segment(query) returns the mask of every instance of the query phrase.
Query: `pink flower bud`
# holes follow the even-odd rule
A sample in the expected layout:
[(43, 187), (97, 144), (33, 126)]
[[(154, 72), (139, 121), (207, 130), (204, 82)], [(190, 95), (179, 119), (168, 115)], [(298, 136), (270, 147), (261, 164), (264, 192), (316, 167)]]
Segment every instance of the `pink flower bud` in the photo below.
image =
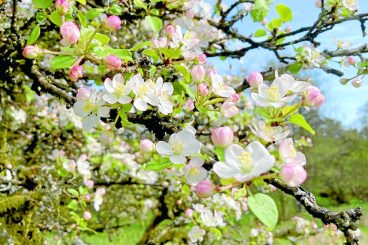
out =
[(322, 4), (321, 0), (316, 0), (315, 2), (315, 6), (319, 8), (321, 8)]
[(168, 41), (166, 37), (162, 37), (159, 39), (153, 39), (152, 42), (154, 46), (154, 47), (159, 48), (163, 48), (167, 47), (168, 43)]
[(173, 35), (175, 31), (175, 27), (171, 25), (168, 25), (166, 28), (166, 33), (170, 35)]
[(208, 88), (206, 84), (201, 83), (201, 84), (198, 85), (198, 91), (200, 95), (204, 97), (208, 95), (209, 91), (208, 92)]
[(202, 64), (206, 63), (206, 60), (207, 56), (203, 53), (202, 53), (198, 55), (197, 59), (200, 64)]
[(362, 83), (362, 80), (359, 78), (357, 78), (352, 81), (352, 85), (356, 88), (357, 88), (361, 87)]
[(122, 60), (116, 56), (114, 55), (110, 55), (106, 57), (104, 61), (106, 66), (108, 69), (113, 71), (114, 70), (118, 70), (120, 69), (122, 64)]
[(189, 99), (190, 100), (187, 100), (183, 106), (183, 109), (186, 111), (192, 111), (194, 108), (194, 101)]
[(187, 218), (191, 218), (193, 215), (193, 210), (189, 208), (185, 210), (185, 215)]
[(263, 26), (267, 25), (268, 22), (266, 18), (264, 18), (261, 23), (263, 24), (261, 25), (265, 25)]
[(191, 71), (192, 78), (196, 81), (202, 81), (204, 79), (206, 71), (204, 67), (201, 65), (197, 65), (193, 67)]
[(86, 194), (84, 197), (84, 198), (86, 201), (90, 201), (92, 198), (93, 197), (89, 194)]
[(101, 187), (96, 190), (95, 195), (97, 195), (104, 196), (106, 192), (104, 187)]
[(211, 139), (213, 143), (217, 146), (224, 147), (232, 143), (234, 136), (234, 134), (231, 128), (227, 126), (222, 127), (211, 129)]
[(85, 180), (84, 182), (86, 187), (89, 189), (92, 189), (94, 185), (94, 181), (92, 180)]
[(286, 33), (290, 33), (292, 30), (291, 26), (288, 26), (285, 30)]
[(85, 220), (90, 220), (92, 217), (91, 213), (89, 211), (85, 211), (83, 215), (83, 216)]
[(31, 59), (35, 59), (43, 55), (43, 50), (34, 45), (28, 45), (23, 49), (22, 54), (25, 58)]
[(198, 182), (198, 183), (195, 187), (195, 192), (197, 195), (198, 196), (202, 198), (206, 198), (211, 196), (214, 194), (215, 190), (215, 186), (211, 181), (207, 180), (202, 180)]
[(354, 57), (350, 56), (348, 58), (348, 63), (351, 65), (355, 65), (356, 61), (355, 61)]
[(143, 152), (150, 152), (154, 149), (154, 145), (152, 141), (148, 139), (144, 139), (140, 141), (140, 150)]
[(283, 181), (288, 185), (294, 187), (298, 186), (304, 182), (306, 180), (307, 174), (304, 168), (299, 164), (284, 164), (280, 172), (280, 176)]
[(61, 9), (60, 10), (63, 15), (67, 14), (68, 11), (70, 6), (68, 1), (66, 0), (56, 0), (55, 2), (55, 6), (57, 9)]
[(80, 31), (77, 25), (71, 21), (68, 21), (63, 23), (60, 29), (60, 32), (62, 36), (64, 41), (68, 44), (72, 44), (77, 43), (80, 37)]
[(317, 87), (311, 86), (309, 86), (303, 98), (303, 104), (307, 106), (314, 107), (318, 107), (322, 105), (325, 101), (325, 97), (320, 91)]
[(248, 78), (248, 82), (250, 86), (254, 88), (259, 86), (263, 81), (263, 77), (262, 74), (256, 71), (253, 71)]
[(117, 30), (121, 28), (121, 24), (122, 22), (118, 16), (112, 15), (114, 16), (110, 16), (106, 19), (105, 24), (105, 25), (110, 31), (114, 31)]
[(73, 66), (69, 73), (69, 76), (72, 81), (76, 82), (78, 79), (83, 77), (83, 70), (82, 66)]
[(77, 100), (88, 100), (90, 96), (91, 92), (91, 90), (87, 87), (81, 87), (83, 88), (79, 88), (76, 96)]

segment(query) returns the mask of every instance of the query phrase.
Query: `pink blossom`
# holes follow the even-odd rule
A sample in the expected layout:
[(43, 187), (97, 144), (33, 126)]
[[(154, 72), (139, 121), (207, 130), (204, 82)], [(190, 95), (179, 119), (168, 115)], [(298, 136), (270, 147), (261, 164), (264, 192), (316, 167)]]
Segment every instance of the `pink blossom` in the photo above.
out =
[(322, 4), (321, 0), (316, 0), (315, 2), (315, 6), (319, 8), (321, 8)]
[(211, 129), (211, 139), (213, 143), (217, 146), (224, 147), (232, 143), (234, 136), (234, 134), (231, 128), (227, 126), (222, 127)]
[(66, 0), (56, 0), (55, 3), (55, 7), (58, 9), (60, 9), (62, 14), (64, 15), (68, 12), (70, 5), (68, 1)]
[(31, 59), (35, 59), (43, 55), (43, 50), (39, 48), (35, 45), (29, 45), (23, 48), (22, 55), (26, 58)]
[(198, 91), (200, 95), (204, 97), (208, 95), (209, 92), (208, 88), (206, 84), (201, 83), (201, 84), (198, 85)]
[(185, 210), (185, 215), (187, 218), (191, 218), (193, 215), (193, 210), (189, 208)]
[(351, 65), (355, 65), (356, 61), (353, 56), (349, 56), (348, 59), (348, 63)]
[(84, 219), (86, 220), (90, 220), (92, 217), (91, 213), (89, 211), (85, 211), (83, 214)]
[(279, 145), (279, 150), (280, 156), (284, 163), (287, 164), (298, 164), (302, 166), (306, 164), (306, 159), (304, 154), (300, 152), (297, 152), (294, 146), (293, 140), (290, 138), (286, 138), (288, 139), (284, 139)]
[(197, 65), (193, 67), (191, 71), (192, 78), (196, 81), (202, 81), (204, 79), (206, 71), (204, 67), (201, 65)]
[(89, 96), (90, 98), (91, 90), (87, 87), (82, 87), (80, 88), (79, 88), (76, 96), (77, 100), (88, 100)]
[(263, 78), (262, 74), (256, 71), (253, 71), (248, 78), (248, 82), (250, 86), (254, 88), (259, 86), (262, 82), (263, 84)]
[(173, 35), (175, 32), (175, 27), (172, 25), (168, 25), (166, 28), (166, 33), (170, 35)]
[(85, 186), (89, 189), (92, 189), (94, 185), (94, 181), (92, 180), (85, 180), (84, 182)]
[(60, 32), (63, 38), (64, 42), (65, 42), (70, 45), (71, 44), (77, 43), (80, 37), (80, 31), (78, 27), (75, 23), (71, 21), (68, 21), (63, 23), (60, 29)]
[(261, 21), (262, 25), (265, 25), (263, 26), (267, 25), (268, 22), (266, 18), (265, 18)]
[(303, 97), (303, 104), (307, 106), (314, 107), (318, 107), (322, 105), (325, 101), (325, 97), (320, 91), (317, 87), (313, 86), (309, 86)]
[(148, 139), (142, 139), (140, 142), (140, 150), (143, 152), (150, 152), (154, 149), (154, 145), (152, 141)]
[(239, 112), (239, 108), (236, 107), (236, 104), (231, 97), (224, 102), (221, 108), (221, 113), (224, 117), (229, 118), (230, 118), (238, 114)]
[(186, 111), (192, 111), (194, 108), (194, 101), (189, 99), (188, 99), (183, 106), (183, 109)]
[(207, 180), (203, 180), (199, 182), (198, 183), (195, 187), (195, 192), (198, 196), (202, 198), (206, 198), (211, 196), (214, 194), (215, 190), (215, 186), (211, 181)]
[(105, 22), (105, 26), (111, 31), (113, 31), (117, 30), (121, 28), (121, 24), (122, 22), (118, 16), (112, 15), (107, 18)]
[(202, 64), (206, 63), (206, 60), (207, 56), (203, 53), (202, 53), (198, 55), (197, 59), (200, 64)]
[(110, 55), (106, 57), (104, 61), (107, 68), (112, 71), (114, 70), (118, 70), (120, 69), (122, 64), (122, 60), (121, 59), (114, 55)]
[(280, 174), (281, 179), (288, 185), (294, 187), (298, 186), (303, 183), (306, 179), (307, 177), (307, 173), (305, 169), (301, 165), (297, 164), (284, 164), (281, 169)]
[(84, 197), (84, 198), (86, 201), (90, 201), (92, 198), (91, 194), (86, 194)]
[(83, 70), (82, 66), (73, 66), (69, 73), (69, 76), (72, 81), (76, 82), (78, 79), (83, 77)]
[(153, 39), (152, 41), (152, 45), (153, 43), (154, 47), (159, 48), (166, 48), (168, 45), (168, 41), (166, 37), (162, 37), (159, 39)]

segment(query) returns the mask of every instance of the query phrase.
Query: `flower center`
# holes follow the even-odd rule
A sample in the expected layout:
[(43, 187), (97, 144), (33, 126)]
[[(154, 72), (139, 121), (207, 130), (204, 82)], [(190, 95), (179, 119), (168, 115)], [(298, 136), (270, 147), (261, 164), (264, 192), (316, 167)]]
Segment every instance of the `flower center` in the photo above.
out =
[(83, 109), (85, 112), (89, 112), (93, 114), (97, 114), (99, 108), (98, 104), (94, 103), (90, 101), (87, 101)]
[(268, 91), (269, 92), (267, 92), (269, 96), (272, 101), (278, 101), (280, 99), (279, 90), (278, 86), (271, 86)]
[(117, 86), (115, 90), (115, 95), (118, 97), (122, 96), (124, 94), (125, 86), (122, 84), (117, 84)]
[(243, 173), (249, 173), (252, 169), (253, 165), (252, 162), (252, 158), (250, 154), (251, 153), (245, 152), (247, 151), (242, 151), (238, 157), (238, 158), (241, 163), (241, 169)]
[(297, 153), (295, 148), (293, 147), (291, 147), (290, 150), (290, 155), (291, 157), (295, 157)]
[(193, 176), (198, 176), (199, 174), (199, 170), (197, 168), (193, 167), (191, 169), (190, 167), (189, 174)]
[(149, 91), (149, 87), (147, 85), (143, 84), (144, 85), (140, 85), (138, 89), (138, 96), (140, 97), (144, 97), (147, 93)]
[(176, 143), (172, 145), (172, 147), (174, 155), (181, 155), (183, 150), (183, 146), (185, 146), (181, 143), (177, 142)]

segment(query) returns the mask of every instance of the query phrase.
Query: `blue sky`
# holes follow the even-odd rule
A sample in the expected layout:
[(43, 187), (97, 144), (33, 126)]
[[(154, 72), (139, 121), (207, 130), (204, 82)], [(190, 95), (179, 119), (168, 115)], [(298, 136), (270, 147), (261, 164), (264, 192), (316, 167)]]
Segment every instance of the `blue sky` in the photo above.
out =
[[(359, 128), (358, 120), (360, 116), (359, 109), (368, 102), (368, 85), (364, 83), (360, 88), (354, 88), (351, 84), (341, 85), (337, 76), (331, 75), (317, 69), (313, 69), (302, 73), (301, 75), (306, 77), (310, 76), (313, 80), (326, 96), (326, 103), (320, 109), (322, 114), (327, 117), (339, 120), (344, 126), (349, 127)], [(243, 58), (241, 63), (236, 59), (229, 59), (220, 62), (215, 59), (210, 59), (210, 63), (214, 64), (222, 74), (237, 74), (246, 72), (247, 74), (254, 70), (264, 71), (272, 61), (278, 62), (273, 53), (260, 49), (249, 51)], [(331, 30), (319, 36), (317, 40), (322, 43), (320, 49), (336, 50), (336, 40), (350, 41), (352, 44), (352, 48), (368, 42), (368, 37), (363, 38), (360, 28), (360, 23), (356, 21), (349, 21), (335, 27)], [(289, 25), (294, 30), (304, 26), (310, 26), (317, 19), (320, 9), (314, 6), (315, 0), (275, 0), (267, 19), (270, 20), (277, 15), (274, 6), (279, 3), (287, 4), (293, 11), (294, 15), (293, 20)], [(239, 22), (236, 26), (241, 33), (249, 35), (256, 30), (261, 28), (261, 24), (252, 22), (248, 16), (245, 21)], [(333, 67), (345, 72), (345, 77), (350, 77), (354, 75), (354, 69), (343, 67), (337, 64)], [(368, 4), (361, 3), (368, 0), (362, 0), (360, 4), (359, 12), (368, 12)], [(242, 44), (235, 43), (231, 45), (236, 47)], [(232, 70), (228, 69), (231, 63)], [(223, 62), (228, 64), (226, 67)]]

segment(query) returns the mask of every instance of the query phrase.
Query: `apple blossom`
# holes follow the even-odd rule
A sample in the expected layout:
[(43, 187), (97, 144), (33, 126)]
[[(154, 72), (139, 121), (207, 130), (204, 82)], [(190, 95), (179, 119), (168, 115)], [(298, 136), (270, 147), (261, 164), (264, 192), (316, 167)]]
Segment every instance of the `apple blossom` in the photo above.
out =
[(279, 149), (280, 157), (284, 163), (289, 164), (298, 164), (302, 166), (306, 164), (306, 159), (304, 154), (300, 152), (297, 152), (294, 146), (293, 140), (290, 138), (286, 138), (288, 139), (284, 139), (279, 145)]
[(288, 185), (292, 187), (295, 187), (300, 185), (301, 184), (305, 181), (307, 177), (307, 173), (305, 169), (304, 169), (302, 165), (296, 164), (290, 163), (292, 164), (284, 164), (281, 169), (280, 174), (281, 179)]
[(352, 85), (356, 88), (357, 88), (361, 87), (362, 83), (362, 80), (359, 78), (357, 78), (352, 81)]
[(141, 111), (145, 111), (149, 108), (147, 103), (156, 104), (158, 103), (153, 99), (156, 98), (154, 94), (155, 92), (155, 84), (150, 80), (149, 80), (145, 82), (140, 74), (135, 74), (137, 75), (132, 76), (129, 82), (133, 84), (133, 90), (134, 94), (135, 94), (134, 105), (137, 109)]
[(248, 82), (250, 86), (254, 88), (259, 86), (262, 82), (263, 84), (263, 78), (262, 74), (256, 71), (253, 71), (248, 78)]
[(253, 133), (253, 134), (262, 139), (268, 142), (279, 142), (284, 139), (290, 134), (290, 130), (287, 129), (280, 126), (273, 126), (267, 125), (264, 121), (260, 121), (256, 120), (257, 121), (253, 121), (251, 125), (249, 125), (249, 127)]
[(156, 145), (156, 151), (161, 155), (166, 155), (170, 156), (170, 160), (175, 164), (184, 163), (186, 162), (186, 157), (198, 153), (200, 149), (200, 142), (196, 139), (194, 134), (188, 130), (185, 129), (177, 133), (172, 134), (169, 139), (169, 142), (159, 141)]
[(193, 215), (193, 210), (189, 208), (185, 210), (185, 215), (187, 218), (191, 218)]
[(206, 71), (204, 67), (201, 65), (197, 65), (195, 66), (191, 69), (191, 73), (192, 77), (194, 80), (195, 81), (199, 81), (199, 82), (203, 81), (203, 80), (205, 76)]
[(210, 75), (212, 83), (212, 89), (214, 94), (219, 96), (227, 98), (236, 93), (234, 89), (231, 87), (225, 84), (222, 77), (220, 75), (211, 73)]
[(90, 88), (86, 87), (82, 87), (80, 88), (79, 88), (76, 96), (77, 100), (88, 100), (89, 96), (90, 98), (91, 92)]
[(236, 101), (235, 103), (232, 97), (230, 97), (224, 102), (220, 110), (221, 113), (224, 117), (229, 118), (230, 118), (238, 114), (239, 112), (239, 108), (236, 107)]
[(208, 89), (207, 85), (202, 83), (198, 85), (198, 91), (199, 95), (203, 96), (203, 97), (207, 96), (209, 92)]
[(77, 164), (76, 163), (74, 160), (71, 160), (67, 161), (63, 163), (63, 167), (66, 171), (70, 172), (74, 172)]
[(193, 157), (190, 161), (188, 165), (185, 166), (184, 171), (184, 175), (186, 179), (188, 184), (193, 185), (197, 184), (199, 181), (204, 180), (207, 176), (207, 170), (202, 167), (203, 163), (204, 165), (204, 160), (196, 157)]
[(153, 151), (154, 147), (154, 143), (151, 140), (147, 139), (142, 139), (140, 142), (140, 150), (143, 152), (149, 152)]
[(270, 170), (274, 166), (275, 160), (274, 158), (260, 142), (254, 141), (247, 145), (245, 149), (240, 146), (236, 144), (229, 145), (225, 150), (225, 158), (224, 162), (219, 161), (214, 164), (213, 169), (214, 171), (219, 177), (228, 179), (229, 178), (234, 178), (238, 181), (242, 182), (247, 181), (264, 173)]
[(102, 98), (102, 95), (93, 90), (88, 93), (88, 91), (83, 97), (82, 95), (86, 90), (81, 91), (77, 91), (81, 93), (79, 97), (80, 97), (74, 105), (73, 109), (76, 115), (82, 117), (83, 127), (86, 131), (91, 129), (99, 122), (101, 117), (109, 117), (109, 107), (104, 106), (105, 103)]
[(162, 37), (158, 39), (153, 39), (152, 42), (153, 46), (157, 48), (166, 48), (168, 45), (168, 41), (166, 37)]
[(80, 37), (80, 31), (78, 27), (74, 22), (70, 21), (67, 21), (63, 23), (60, 28), (60, 32), (63, 38), (63, 42), (64, 42), (68, 45), (77, 43)]
[(201, 64), (207, 63), (206, 62), (206, 60), (207, 56), (203, 53), (202, 53), (198, 55), (197, 58), (198, 62)]
[(82, 66), (73, 66), (69, 73), (69, 76), (72, 81), (76, 82), (78, 79), (83, 77), (83, 70)]
[(195, 192), (199, 197), (203, 198), (207, 198), (211, 196), (215, 193), (216, 186), (209, 180), (202, 180), (198, 182), (195, 187)]
[(175, 31), (175, 27), (172, 25), (168, 25), (166, 28), (166, 33), (170, 35), (173, 35)]
[(224, 147), (232, 143), (234, 136), (234, 134), (231, 128), (227, 126), (222, 127), (211, 129), (211, 139), (213, 143), (217, 146)]
[(96, 211), (99, 211), (101, 205), (103, 201), (103, 197), (105, 194), (105, 188), (101, 187), (98, 187), (96, 191), (94, 197), (94, 207)]
[(76, 163), (78, 172), (82, 175), (88, 178), (91, 176), (91, 166), (89, 162), (87, 160), (87, 156), (84, 154), (80, 156)]
[(348, 59), (348, 63), (351, 65), (355, 65), (356, 61), (353, 56), (349, 56)]
[(321, 8), (322, 4), (322, 1), (320, 0), (316, 0), (315, 2), (315, 6), (319, 8)]
[(35, 59), (43, 55), (44, 53), (44, 51), (40, 48), (35, 45), (29, 45), (23, 48), (22, 55), (26, 58), (31, 59)]
[(94, 181), (92, 180), (86, 179), (84, 182), (85, 186), (89, 189), (92, 189), (94, 185)]
[(202, 229), (198, 226), (193, 226), (189, 232), (188, 231), (188, 236), (191, 242), (194, 243), (198, 242), (202, 242), (204, 238), (203, 238), (206, 233), (206, 231)]
[(85, 211), (83, 214), (83, 218), (86, 220), (90, 220), (92, 217), (91, 213), (89, 211)]
[(105, 22), (105, 26), (111, 31), (113, 31), (117, 30), (121, 28), (121, 21), (119, 17), (114, 15), (112, 15), (107, 18)]
[(195, 108), (194, 103), (194, 101), (190, 99), (189, 99), (184, 103), (183, 108), (185, 111), (191, 111)]
[(104, 62), (107, 68), (112, 71), (121, 69), (122, 64), (122, 60), (118, 57), (114, 55), (108, 55), (104, 60)]
[(317, 87), (312, 86), (308, 86), (308, 88), (304, 94), (303, 99), (303, 104), (307, 106), (316, 107), (318, 107), (322, 105), (325, 101), (325, 97), (320, 91)]
[(55, 7), (59, 9), (60, 9), (60, 10), (63, 15), (67, 14), (67, 13), (69, 9), (70, 5), (68, 1), (69, 0), (56, 0), (55, 3)]
[(358, 7), (358, 1), (360, 0), (342, 0), (342, 3), (344, 7), (351, 11), (357, 11)]
[(103, 95), (103, 99), (107, 102), (111, 104), (119, 103), (121, 104), (125, 104), (129, 103), (133, 100), (132, 99), (129, 95), (133, 88), (133, 85), (131, 81), (125, 82), (125, 80), (122, 74), (119, 73), (114, 76), (112, 80), (110, 78), (106, 78), (104, 82), (104, 86), (107, 92)]
[(148, 86), (153, 86), (153, 91), (149, 92), (147, 96), (150, 100), (146, 101), (152, 105), (157, 106), (160, 112), (166, 115), (170, 114), (173, 110), (173, 105), (170, 99), (174, 91), (174, 89), (172, 83), (166, 82), (164, 84), (162, 76), (156, 79), (156, 84), (155, 84), (150, 80), (147, 81)]

